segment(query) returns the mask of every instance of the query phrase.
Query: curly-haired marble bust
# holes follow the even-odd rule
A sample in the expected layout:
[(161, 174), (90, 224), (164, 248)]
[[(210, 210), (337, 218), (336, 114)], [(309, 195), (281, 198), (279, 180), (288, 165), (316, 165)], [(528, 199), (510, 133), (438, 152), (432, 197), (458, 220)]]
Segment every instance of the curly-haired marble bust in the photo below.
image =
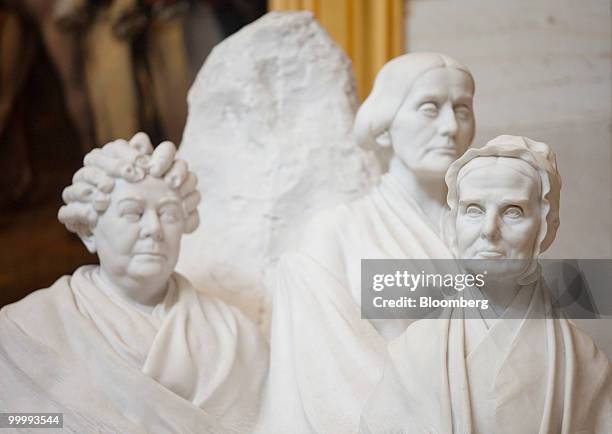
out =
[[(64, 206), (59, 209), (58, 218), (68, 229), (78, 235), (90, 252), (97, 253), (100, 260), (100, 278), (129, 299), (147, 305), (159, 303), (178, 259), (182, 234), (194, 231), (199, 223), (197, 207), (201, 197), (196, 188), (197, 180), (184, 161), (175, 158), (176, 148), (172, 142), (164, 142), (154, 149), (145, 133), (138, 133), (129, 142), (119, 139), (107, 144), (102, 148), (91, 151), (84, 159), (84, 166), (73, 176), (73, 183), (63, 191)], [(146, 292), (140, 290), (144, 285), (148, 288)]]
[(70, 276), (64, 276), (47, 289), (36, 291), (24, 299), (0, 310), (0, 408), (16, 412), (60, 412), (64, 414), (64, 427), (74, 432), (250, 432), (258, 411), (260, 393), (267, 370), (268, 357), (267, 346), (254, 325), (236, 309), (195, 289), (187, 279), (174, 272), (182, 236), (195, 230), (199, 222), (197, 206), (200, 201), (196, 178), (185, 161), (175, 158), (176, 146), (170, 142), (163, 142), (154, 149), (145, 133), (138, 133), (130, 140), (116, 140), (86, 155), (83, 167), (73, 176), (73, 183), (63, 191), (64, 206), (59, 209), (58, 218), (68, 229), (78, 235), (90, 252), (98, 254), (99, 264), (80, 267)]

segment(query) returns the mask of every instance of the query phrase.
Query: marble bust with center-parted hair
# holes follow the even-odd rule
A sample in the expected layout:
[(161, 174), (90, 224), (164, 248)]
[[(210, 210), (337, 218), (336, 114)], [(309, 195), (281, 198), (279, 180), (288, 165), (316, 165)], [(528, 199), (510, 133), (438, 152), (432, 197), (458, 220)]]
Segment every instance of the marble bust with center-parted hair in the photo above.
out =
[[(365, 196), (348, 203), (343, 203), (316, 216), (297, 244), (281, 257), (276, 273), (271, 341), (271, 365), (267, 398), (261, 422), (262, 432), (357, 432), (362, 408), (382, 373), (386, 343), (402, 333), (412, 321), (403, 319), (385, 320), (361, 319), (361, 259), (449, 259), (453, 257), (440, 237), (439, 223), (445, 204), (446, 189), (444, 175), (450, 164), (464, 153), (474, 137), (475, 122), (473, 112), (474, 80), (468, 68), (449, 56), (437, 53), (410, 53), (391, 60), (378, 72), (372, 91), (357, 112), (353, 131), (358, 144), (365, 148), (382, 147), (391, 155), (388, 172)], [(281, 405), (288, 409), (280, 415), (274, 410)]]
[(0, 404), (4, 412), (64, 412), (64, 427), (77, 432), (249, 432), (256, 418), (268, 362), (267, 345), (253, 324), (237, 310), (195, 289), (185, 278), (174, 272), (182, 236), (195, 230), (199, 222), (197, 207), (200, 200), (196, 178), (184, 161), (175, 158), (176, 148), (171, 142), (163, 142), (154, 149), (145, 133), (138, 133), (130, 141), (116, 140), (86, 155), (83, 166), (63, 193), (64, 204), (57, 217), (71, 231), (77, 234), (90, 252), (98, 254), (100, 265), (82, 266), (70, 276), (63, 276), (49, 288), (37, 291), (0, 311)]

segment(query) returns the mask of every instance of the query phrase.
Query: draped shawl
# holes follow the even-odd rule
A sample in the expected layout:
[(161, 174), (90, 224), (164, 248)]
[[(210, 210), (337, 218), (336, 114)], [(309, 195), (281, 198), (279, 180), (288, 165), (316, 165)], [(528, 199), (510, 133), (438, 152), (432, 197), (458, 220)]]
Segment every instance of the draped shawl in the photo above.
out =
[(178, 274), (171, 276), (167, 297), (151, 312), (144, 312), (101, 287), (95, 266), (80, 267), (72, 276), (63, 276), (49, 288), (37, 291), (17, 303), (7, 306), (0, 311), (0, 409), (4, 412), (64, 412), (64, 429), (69, 432), (176, 433), (219, 433), (250, 432), (257, 412), (268, 363), (266, 344), (251, 323), (236, 310), (195, 290), (188, 281)]
[[(521, 290), (503, 316), (490, 327), (473, 312), (449, 308), (444, 319), (423, 320), (414, 324), (401, 336), (390, 344), (384, 375), (364, 410), (360, 432), (365, 433), (507, 434), (524, 433), (555, 434), (603, 434), (612, 432), (612, 375), (610, 363), (605, 355), (597, 349), (590, 338), (566, 319), (553, 315), (547, 289), (540, 280), (536, 285)], [(525, 305), (524, 318), (508, 317), (507, 312), (515, 313)]]
[(316, 217), (298, 248), (282, 257), (277, 268), (271, 336), (271, 363), (266, 402), (259, 426), (261, 433), (353, 433), (358, 431), (360, 414), (367, 399), (382, 375), (387, 341), (378, 330), (385, 329), (397, 335), (411, 322), (400, 320), (379, 320), (372, 322), (361, 318), (360, 305), (361, 258), (404, 259), (451, 258), (450, 253), (419, 206), (392, 175), (387, 174), (370, 193), (357, 201), (341, 205)]

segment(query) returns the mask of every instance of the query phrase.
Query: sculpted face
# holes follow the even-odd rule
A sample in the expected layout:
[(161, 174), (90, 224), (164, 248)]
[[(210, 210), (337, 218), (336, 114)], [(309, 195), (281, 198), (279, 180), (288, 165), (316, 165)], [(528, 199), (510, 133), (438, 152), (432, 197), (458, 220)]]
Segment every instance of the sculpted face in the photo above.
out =
[[(481, 261), (470, 261), (472, 271), (483, 272), (472, 268), (477, 267), (488, 268), (489, 272), (505, 275), (517, 275), (523, 271), (532, 257), (541, 222), (540, 191), (540, 181), (536, 180), (537, 172), (527, 163), (518, 159), (481, 157), (473, 160), (464, 167), (465, 175), (460, 179), (458, 187), (459, 202), (456, 220), (457, 248), (457, 257), (463, 259), (475, 259)], [(498, 261), (508, 259), (524, 261)], [(496, 261), (496, 266), (490, 267)]]
[(430, 70), (421, 75), (413, 84), (403, 103), (400, 107), (388, 131), (395, 156), (400, 159), (407, 168), (422, 176), (443, 176), (451, 163), (464, 153), (473, 139), (475, 126), (472, 105), (474, 90), (473, 82), (468, 74), (458, 69), (443, 67)]
[(126, 279), (145, 284), (155, 282), (166, 282), (172, 273), (177, 261), (185, 222), (181, 200), (178, 194), (167, 186), (162, 179), (146, 176), (141, 182), (131, 183), (121, 179), (117, 179), (113, 190), (109, 207), (99, 218), (93, 232), (102, 272), (111, 282), (118, 286)]

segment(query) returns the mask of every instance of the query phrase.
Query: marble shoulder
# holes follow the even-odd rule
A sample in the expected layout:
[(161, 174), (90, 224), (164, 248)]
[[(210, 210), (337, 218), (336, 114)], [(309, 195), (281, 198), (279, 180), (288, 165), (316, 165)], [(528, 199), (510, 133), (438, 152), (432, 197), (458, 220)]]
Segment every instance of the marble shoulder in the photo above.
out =
[(330, 208), (325, 209), (315, 214), (306, 224), (302, 241), (306, 241), (313, 236), (320, 237), (324, 237), (338, 230), (338, 228), (347, 222), (351, 215), (351, 211), (354, 207), (353, 203), (342, 203)]
[(186, 281), (186, 283), (196, 296), (202, 309), (206, 312), (212, 313), (214, 311), (217, 317), (224, 318), (224, 325), (233, 325), (240, 330), (242, 334), (246, 334), (263, 339), (258, 330), (257, 326), (243, 313), (237, 308), (216, 297), (194, 288), (193, 286), (185, 277), (178, 275), (184, 286)]
[(575, 371), (578, 387), (575, 394), (580, 397), (579, 401), (582, 415), (581, 419), (584, 424), (597, 426), (592, 432), (612, 432), (612, 421), (609, 417), (612, 412), (612, 365), (604, 352), (598, 349), (590, 336), (568, 320), (575, 359), (571, 365)]
[(73, 310), (69, 306), (75, 306), (74, 298), (70, 286), (70, 276), (63, 276), (48, 288), (36, 290), (21, 300), (6, 306), (0, 310), (0, 326), (9, 330), (17, 330), (38, 342), (46, 345), (63, 339), (64, 327), (60, 326), (64, 321), (64, 316), (70, 315)]
[(402, 334), (390, 342), (388, 346), (390, 352), (400, 352), (404, 349), (409, 347), (416, 351), (420, 351), (435, 344), (444, 334), (444, 328), (448, 326), (447, 320), (439, 319), (433, 320), (425, 319), (423, 320), (418, 320), (410, 324)]
[(612, 375), (611, 365), (605, 353), (598, 348), (592, 338), (569, 319), (568, 322), (571, 333), (575, 351), (578, 357), (582, 359), (581, 361), (590, 365), (595, 369), (599, 367), (607, 371), (608, 375)]
[(247, 317), (237, 308), (226, 302), (212, 295), (205, 293), (201, 291), (195, 290), (196, 294), (201, 306), (204, 306), (211, 309), (214, 309), (224, 316), (224, 317), (231, 318), (239, 322), (248, 321)]
[(403, 333), (389, 343), (387, 347), (388, 355), (395, 365), (399, 367), (404, 366), (405, 369), (423, 369), (427, 370), (436, 354), (445, 348), (447, 335), (450, 324), (448, 319), (422, 319), (411, 323)]
[(359, 221), (358, 217), (362, 208), (361, 203), (362, 198), (355, 201), (347, 203), (342, 203), (330, 208), (322, 210), (313, 216), (306, 225), (295, 248), (287, 249), (290, 251), (305, 253), (318, 258), (325, 262), (325, 257), (330, 257), (335, 259), (339, 253), (342, 234), (349, 232), (351, 227)]
[(73, 301), (73, 296), (70, 290), (70, 276), (63, 276), (47, 288), (36, 290), (17, 302), (4, 306), (1, 310), (3, 318), (7, 317), (18, 324), (30, 324), (33, 322), (39, 322), (41, 317), (43, 318), (51, 314), (56, 314), (58, 309), (58, 302), (66, 298)]

